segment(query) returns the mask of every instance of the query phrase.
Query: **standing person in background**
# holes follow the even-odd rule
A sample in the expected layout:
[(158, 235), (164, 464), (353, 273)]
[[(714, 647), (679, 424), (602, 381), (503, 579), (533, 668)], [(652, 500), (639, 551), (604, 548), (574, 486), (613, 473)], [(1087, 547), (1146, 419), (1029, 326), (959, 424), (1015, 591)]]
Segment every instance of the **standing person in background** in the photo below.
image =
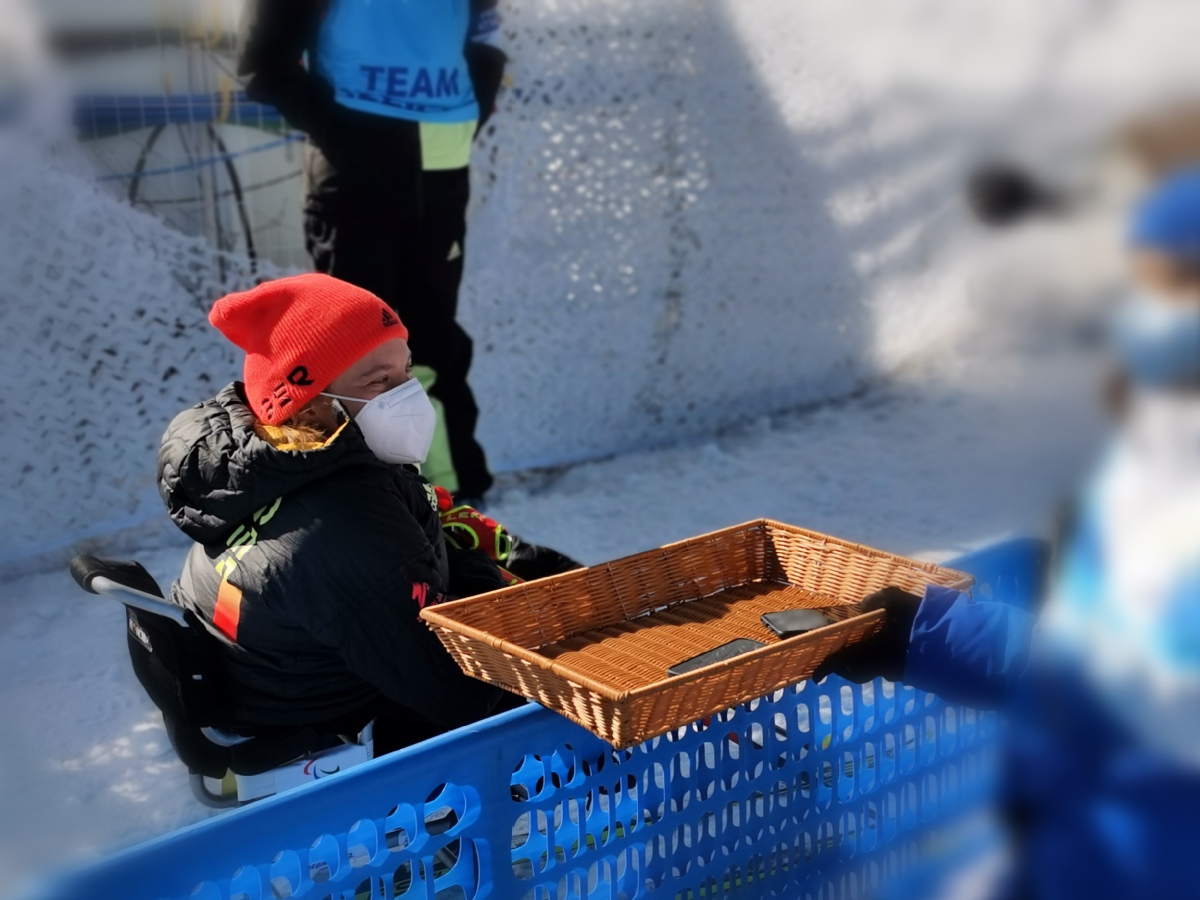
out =
[(362, 287), (384, 299), (414, 331), (412, 349), (417, 366), (432, 369), (431, 397), (441, 403), (453, 470), (437, 480), (460, 497), (479, 501), (493, 484), (484, 452), (474, 436), (479, 411), (467, 380), (474, 344), (456, 319), (458, 291), (462, 275), (471, 145), (493, 109), (507, 59), (500, 49), (496, 0), (407, 0), (401, 3), (366, 0), (247, 0), (240, 35), (239, 70), (251, 98), (275, 106), (293, 126), (307, 133), (305, 235), (316, 270)]

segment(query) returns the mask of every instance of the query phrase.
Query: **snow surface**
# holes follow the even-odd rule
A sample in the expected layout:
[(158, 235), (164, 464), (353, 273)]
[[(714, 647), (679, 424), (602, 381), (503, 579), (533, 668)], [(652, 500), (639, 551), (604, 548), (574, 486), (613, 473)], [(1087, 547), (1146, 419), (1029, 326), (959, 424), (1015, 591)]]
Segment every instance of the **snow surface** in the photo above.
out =
[[(764, 515), (894, 551), (941, 559), (1006, 533), (1041, 529), (1086, 464), (1103, 429), (1094, 396), (1101, 362), (1087, 341), (1102, 300), (1116, 285), (1113, 217), (1063, 229), (1033, 228), (1005, 238), (979, 235), (955, 203), (958, 167), (981, 152), (1020, 143), (1013, 124), (1034, 86), (1047, 87), (1035, 117), (1043, 124), (1066, 108), (1097, 132), (1144, 95), (1198, 76), (1193, 3), (1161, 1), (973, 3), (901, 0), (886, 4), (781, 0), (640, 3), (533, 0), (515, 4), (517, 39), (526, 34), (517, 79), (487, 158), (496, 181), (475, 211), (464, 318), (481, 339), (477, 375), (487, 441), (507, 468), (490, 511), (517, 532), (593, 563)], [(102, 196), (76, 174), (53, 176), (35, 167), (0, 190), (38, 231), (1, 219), (0, 318), (6, 330), (0, 413), (13, 426), (0, 502), (1, 559), (12, 560), (79, 535), (81, 524), (107, 523), (85, 546), (137, 556), (164, 585), (177, 575), (186, 547), (155, 512), (150, 477), (155, 431), (185, 400), (167, 365), (189, 378), (234, 368), (226, 352), (200, 339), (211, 252)], [(129, 671), (120, 606), (82, 593), (59, 566), (0, 584), (0, 866), (11, 878), (148, 838), (212, 814), (193, 800), (156, 714)], [(120, 313), (143, 302), (172, 311), (149, 334), (151, 371), (138, 373), (140, 329)], [(128, 427), (137, 411), (121, 402), (135, 378), (148, 377), (137, 434), (113, 437), (105, 425)], [(640, 91), (645, 106), (607, 115), (612, 86)], [(89, 393), (87, 376), (111, 345), (113, 354), (99, 393)], [(569, 467), (529, 470), (530, 464), (620, 453)], [(144, 522), (141, 532), (109, 533), (120, 522)], [(85, 466), (81, 440), (100, 442)], [(80, 433), (80, 419), (106, 411)]]
[[(939, 560), (1012, 530), (1044, 530), (1051, 498), (1066, 489), (1089, 454), (1099, 425), (1085, 393), (1090, 366), (1073, 355), (1017, 365), (982, 354), (942, 377), (883, 385), (856, 399), (773, 418), (754, 420), (707, 440), (653, 452), (636, 453), (556, 471), (505, 477), (491, 512), (517, 532), (594, 563), (760, 516), (768, 516), (900, 552)], [(0, 867), (9, 872), (33, 872), (80, 853), (96, 853), (137, 842), (212, 815), (190, 796), (184, 769), (172, 754), (159, 717), (134, 679), (126, 655), (120, 605), (82, 593), (62, 569), (19, 579), (0, 588), (0, 707), (6, 727), (0, 788)], [(134, 553), (163, 584), (176, 577), (185, 551), (181, 545)]]

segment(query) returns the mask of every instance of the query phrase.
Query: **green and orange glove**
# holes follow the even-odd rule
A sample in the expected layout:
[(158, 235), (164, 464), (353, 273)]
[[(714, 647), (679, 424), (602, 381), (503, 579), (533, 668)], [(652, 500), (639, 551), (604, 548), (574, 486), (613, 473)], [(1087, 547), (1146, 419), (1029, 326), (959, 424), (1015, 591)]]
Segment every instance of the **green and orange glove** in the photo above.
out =
[(470, 506), (455, 506), (451, 494), (443, 488), (436, 486), (439, 514), (446, 541), (458, 549), (468, 551), (477, 550), (482, 552), (494, 561), (509, 585), (521, 583), (522, 579), (507, 571), (503, 565), (513, 551), (513, 536), (499, 523)]

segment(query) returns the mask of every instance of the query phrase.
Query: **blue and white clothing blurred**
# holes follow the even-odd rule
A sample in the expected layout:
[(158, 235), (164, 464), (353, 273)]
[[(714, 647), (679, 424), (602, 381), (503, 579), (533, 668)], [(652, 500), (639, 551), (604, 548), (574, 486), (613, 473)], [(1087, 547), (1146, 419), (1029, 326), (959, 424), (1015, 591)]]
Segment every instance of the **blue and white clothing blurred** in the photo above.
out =
[(1050, 900), (1200, 897), (1200, 875), (1193, 860), (1200, 842), (1200, 172), (1200, 167), (1175, 174), (1157, 188), (1135, 213), (1130, 240), (1140, 287), (1118, 318), (1114, 342), (1128, 387), (1117, 433), (1086, 491), (1040, 620), (1023, 610), (932, 586), (915, 612), (905, 659), (904, 681), (957, 702), (1003, 709), (1010, 719), (1003, 804), (1012, 827), (1017, 863), (1006, 896)]
[(1193, 394), (1150, 391), (1131, 395), (1124, 424), (1083, 503), (1076, 533), (1068, 548), (1063, 571), (1042, 617), (1043, 639), (1076, 656), (1084, 672), (1114, 712), (1151, 745), (1200, 768), (1200, 399)]

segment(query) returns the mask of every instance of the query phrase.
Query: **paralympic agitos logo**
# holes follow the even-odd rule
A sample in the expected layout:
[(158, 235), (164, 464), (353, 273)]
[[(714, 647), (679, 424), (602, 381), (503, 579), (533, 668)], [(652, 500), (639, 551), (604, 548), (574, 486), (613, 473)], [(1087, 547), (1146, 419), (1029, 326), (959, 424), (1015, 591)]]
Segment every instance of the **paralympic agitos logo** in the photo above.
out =
[(303, 770), (303, 775), (312, 777), (315, 780), (340, 772), (340, 765), (331, 770), (326, 770), (319, 768), (314, 768), (315, 760), (310, 760), (305, 766)]

